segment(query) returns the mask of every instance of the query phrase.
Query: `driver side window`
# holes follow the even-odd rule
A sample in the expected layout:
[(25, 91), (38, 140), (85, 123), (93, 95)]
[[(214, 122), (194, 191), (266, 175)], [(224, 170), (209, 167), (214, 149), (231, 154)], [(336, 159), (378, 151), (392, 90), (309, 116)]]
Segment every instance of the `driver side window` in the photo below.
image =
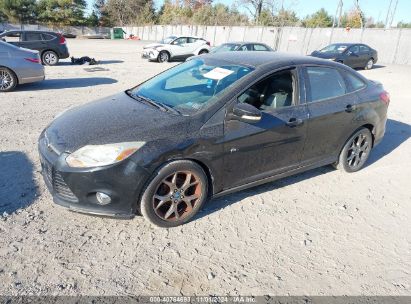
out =
[(354, 46), (350, 48), (349, 51), (354, 54), (358, 54), (359, 52), (359, 47), (358, 46)]
[(187, 39), (186, 37), (182, 37), (177, 39), (171, 44), (176, 45), (180, 45), (185, 44), (187, 43)]
[(258, 82), (245, 91), (237, 100), (241, 103), (247, 103), (259, 109), (268, 111), (295, 105), (295, 75), (294, 73), (295, 69), (288, 69), (274, 74)]

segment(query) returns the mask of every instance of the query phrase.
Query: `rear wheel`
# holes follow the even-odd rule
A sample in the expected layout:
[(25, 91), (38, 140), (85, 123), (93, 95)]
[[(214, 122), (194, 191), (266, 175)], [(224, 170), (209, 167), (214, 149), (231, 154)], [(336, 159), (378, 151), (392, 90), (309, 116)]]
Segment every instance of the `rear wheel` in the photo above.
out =
[(340, 154), (338, 163), (336, 167), (341, 170), (349, 173), (359, 171), (363, 167), (369, 156), (372, 148), (372, 136), (370, 131), (366, 128), (362, 128), (352, 135), (343, 148)]
[(140, 209), (142, 214), (148, 221), (157, 226), (162, 227), (174, 227), (188, 222), (199, 210), (207, 199), (208, 179), (203, 169), (197, 164), (190, 161), (183, 160), (169, 163), (164, 166), (155, 172), (151, 180), (143, 192), (140, 204)]
[(161, 51), (158, 56), (158, 62), (162, 63), (164, 62), (168, 62), (170, 60), (170, 56), (168, 52), (166, 51)]
[(59, 61), (58, 54), (53, 51), (45, 51), (42, 55), (42, 63), (45, 65), (52, 66), (56, 65)]
[(370, 59), (367, 63), (365, 67), (366, 70), (370, 70), (372, 69), (374, 64), (374, 60), (372, 59)]
[(0, 92), (7, 92), (11, 91), (16, 87), (18, 80), (15, 74), (9, 69), (4, 67), (0, 67)]

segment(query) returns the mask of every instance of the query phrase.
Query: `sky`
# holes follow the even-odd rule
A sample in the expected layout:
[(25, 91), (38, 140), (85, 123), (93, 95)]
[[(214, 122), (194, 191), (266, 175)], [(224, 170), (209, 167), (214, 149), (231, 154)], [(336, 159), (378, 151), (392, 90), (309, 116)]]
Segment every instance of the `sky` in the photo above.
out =
[[(284, 6), (287, 10), (289, 8), (297, 12), (297, 15), (301, 18), (313, 13), (321, 8), (325, 8), (331, 15), (335, 14), (339, 0), (278, 0), (278, 2), (284, 1)], [(376, 22), (381, 21), (385, 22), (390, 1), (391, 0), (359, 0), (361, 8), (367, 17), (373, 17)], [(398, 0), (398, 4), (393, 24), (394, 26), (400, 21), (411, 22), (411, 0)], [(343, 0), (344, 6), (344, 10), (348, 10), (354, 7), (354, 0)], [(229, 6), (240, 1), (235, 0), (214, 0), (214, 3), (222, 3)], [(157, 8), (161, 6), (164, 0), (154, 0)], [(90, 10), (93, 0), (92, 0), (88, 0)]]

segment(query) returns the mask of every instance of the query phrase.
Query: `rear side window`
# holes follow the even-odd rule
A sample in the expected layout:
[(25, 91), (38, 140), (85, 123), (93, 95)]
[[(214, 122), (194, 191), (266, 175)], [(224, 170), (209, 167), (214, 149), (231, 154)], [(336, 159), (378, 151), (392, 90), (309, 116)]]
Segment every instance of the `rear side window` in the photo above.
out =
[(268, 50), (264, 45), (258, 44), (254, 44), (254, 50), (257, 51), (268, 51)]
[(25, 41), (40, 41), (42, 40), (42, 36), (41, 33), (26, 33), (25, 36)]
[(6, 42), (20, 42), (21, 40), (21, 36), (20, 32), (11, 32), (13, 33), (6, 34), (6, 35), (2, 37)]
[(371, 50), (366, 46), (361, 45), (360, 47), (360, 51), (361, 53), (368, 52)]
[(341, 96), (346, 94), (346, 89), (345, 82), (342, 76), (338, 70), (332, 68), (322, 67), (307, 67), (308, 80), (310, 85), (311, 97), (310, 102), (314, 102), (324, 100)]
[(53, 40), (55, 37), (52, 35), (46, 33), (42, 33), (43, 40), (48, 41)]
[(352, 74), (347, 72), (348, 73), (345, 73), (347, 81), (349, 85), (349, 86), (348, 90), (351, 92), (359, 90), (365, 87), (366, 85), (366, 83), (362, 80), (356, 76)]

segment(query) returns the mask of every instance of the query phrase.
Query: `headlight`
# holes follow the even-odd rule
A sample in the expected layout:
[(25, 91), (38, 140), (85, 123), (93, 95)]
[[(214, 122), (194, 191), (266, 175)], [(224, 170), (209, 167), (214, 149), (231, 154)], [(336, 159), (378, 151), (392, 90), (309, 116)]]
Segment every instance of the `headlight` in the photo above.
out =
[(145, 142), (125, 142), (121, 143), (102, 145), (88, 145), (81, 148), (69, 155), (66, 159), (67, 164), (71, 167), (80, 168), (86, 168), (102, 166), (113, 164), (121, 161), (127, 158), (135, 152), (145, 144)]

